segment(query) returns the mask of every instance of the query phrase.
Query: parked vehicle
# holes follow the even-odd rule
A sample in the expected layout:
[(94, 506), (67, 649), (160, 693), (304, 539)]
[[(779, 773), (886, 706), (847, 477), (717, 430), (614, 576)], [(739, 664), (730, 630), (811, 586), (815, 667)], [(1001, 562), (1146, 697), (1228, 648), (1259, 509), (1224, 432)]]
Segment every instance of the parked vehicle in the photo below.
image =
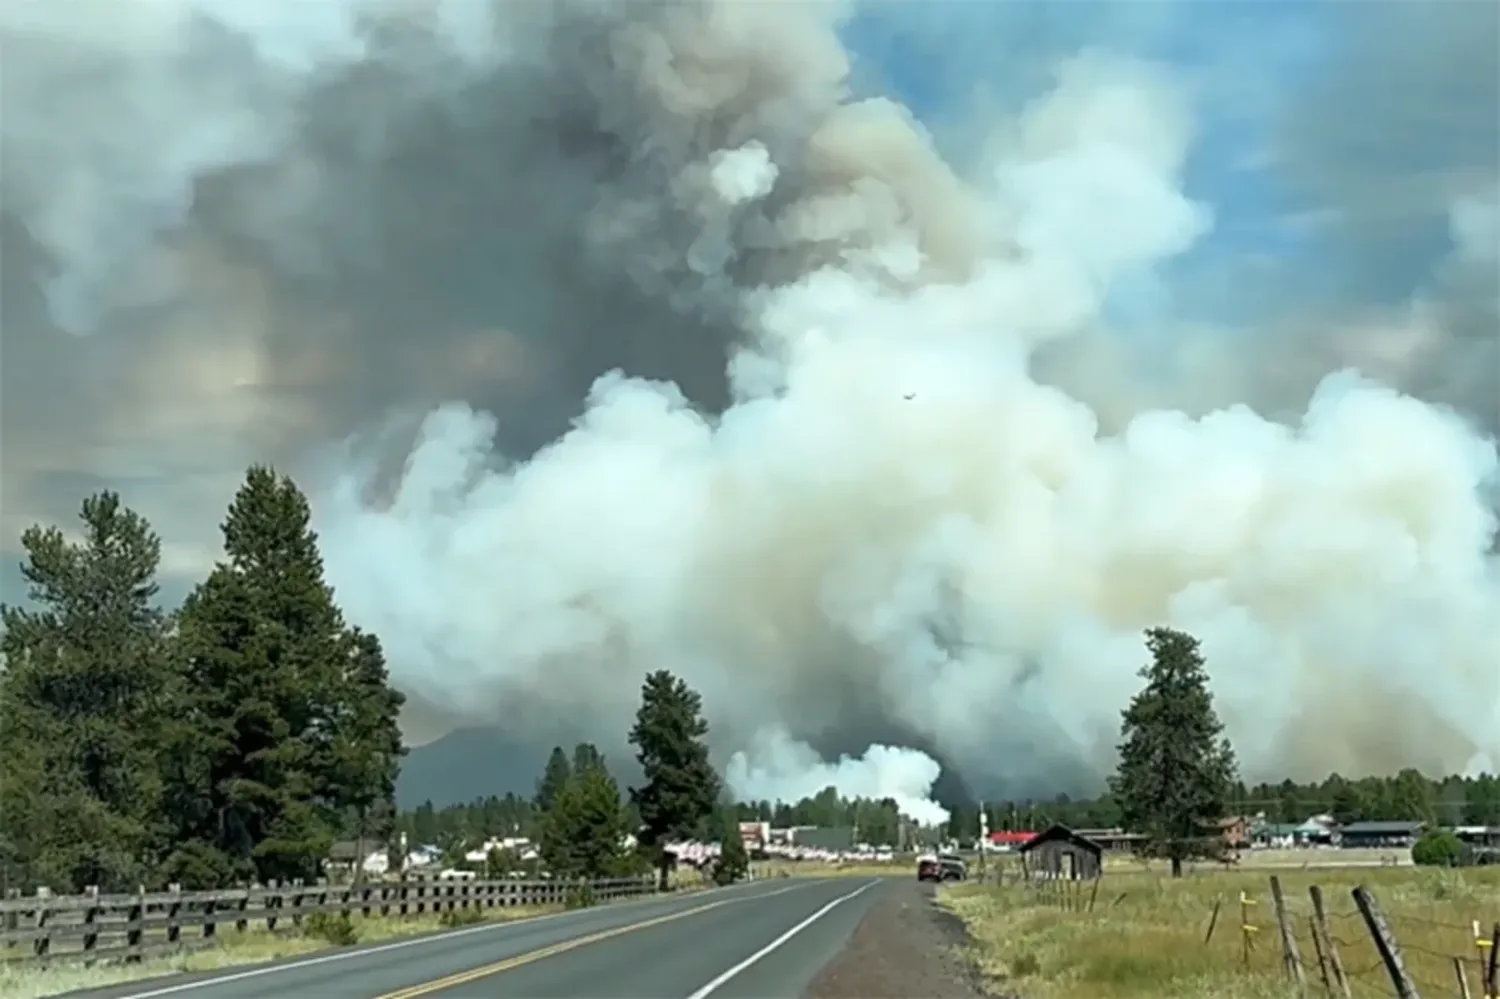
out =
[(917, 875), (919, 881), (945, 882), (965, 880), (967, 875), (967, 864), (955, 854), (925, 854), (918, 858)]
[(939, 854), (939, 860), (941, 871), (941, 879), (945, 881), (958, 881), (965, 880), (967, 876), (967, 863), (962, 858), (955, 854)]

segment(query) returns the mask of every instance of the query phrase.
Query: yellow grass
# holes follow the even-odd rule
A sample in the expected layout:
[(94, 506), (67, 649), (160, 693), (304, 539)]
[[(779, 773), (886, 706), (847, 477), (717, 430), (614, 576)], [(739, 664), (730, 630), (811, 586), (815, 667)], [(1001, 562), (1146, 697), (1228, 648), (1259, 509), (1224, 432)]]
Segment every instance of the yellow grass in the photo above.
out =
[[(10, 999), (38, 999), (79, 989), (94, 988), (173, 973), (210, 971), (240, 965), (253, 964), (330, 949), (328, 941), (293, 931), (272, 933), (258, 927), (241, 932), (220, 930), (221, 938), (210, 947), (131, 965), (117, 964), (89, 967), (61, 964), (46, 968), (23, 962), (0, 964), (0, 995)], [(351, 918), (360, 943), (371, 943), (437, 931), (444, 927), (437, 915), (366, 919), (356, 914)], [(508, 922), (561, 911), (561, 905), (539, 905), (487, 908), (476, 922)]]
[[(1201, 872), (1176, 881), (1154, 874), (1106, 873), (1092, 911), (1071, 911), (1024, 885), (960, 885), (940, 890), (939, 903), (965, 920), (972, 940), (973, 956), (992, 991), (1035, 999), (1279, 999), (1297, 996), (1285, 972), (1267, 871), (1224, 873)], [(1357, 997), (1394, 995), (1349, 891), (1357, 884), (1367, 884), (1386, 915), (1424, 997), (1457, 995), (1453, 957), (1465, 958), (1473, 994), (1480, 995), (1473, 920), (1480, 922), (1487, 937), (1500, 915), (1500, 868), (1440, 871), (1386, 868), (1278, 872), (1313, 994), (1323, 994), (1310, 926), (1309, 885), (1321, 885), (1337, 946)], [(1240, 892), (1255, 902), (1246, 909), (1253, 932), (1241, 933)], [(1212, 939), (1204, 943), (1216, 899), (1223, 902)], [(1246, 935), (1253, 943), (1247, 967), (1242, 946)], [(1075, 909), (1087, 907), (1087, 889)]]

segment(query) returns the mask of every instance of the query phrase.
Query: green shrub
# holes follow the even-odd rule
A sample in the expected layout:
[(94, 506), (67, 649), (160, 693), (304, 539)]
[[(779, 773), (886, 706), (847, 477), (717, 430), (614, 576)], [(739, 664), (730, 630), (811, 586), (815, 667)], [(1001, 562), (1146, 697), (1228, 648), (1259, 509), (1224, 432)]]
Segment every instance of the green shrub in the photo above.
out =
[(1421, 866), (1432, 866), (1455, 867), (1461, 864), (1465, 856), (1465, 846), (1452, 832), (1440, 831), (1427, 832), (1412, 847), (1412, 857), (1414, 864)]
[(449, 909), (442, 912), (439, 917), (439, 925), (445, 928), (456, 928), (478, 924), (485, 921), (485, 916), (483, 910), (477, 906), (470, 907)]
[(579, 909), (591, 907), (597, 903), (592, 886), (586, 882), (581, 882), (570, 887), (565, 897), (565, 908), (570, 909)]
[(322, 940), (335, 946), (349, 946), (358, 942), (359, 934), (350, 914), (342, 911), (337, 913), (331, 912), (314, 912), (305, 917), (302, 926), (302, 932), (304, 936)]

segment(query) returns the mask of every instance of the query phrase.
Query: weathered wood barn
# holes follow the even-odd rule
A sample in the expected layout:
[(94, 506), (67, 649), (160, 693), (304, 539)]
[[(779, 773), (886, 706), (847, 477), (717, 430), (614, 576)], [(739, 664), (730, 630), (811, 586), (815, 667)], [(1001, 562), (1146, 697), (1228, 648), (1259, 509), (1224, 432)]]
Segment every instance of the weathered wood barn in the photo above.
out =
[(1101, 877), (1103, 848), (1100, 844), (1062, 825), (1055, 825), (1033, 838), (1019, 849), (1027, 879), (1058, 880), (1091, 880)]

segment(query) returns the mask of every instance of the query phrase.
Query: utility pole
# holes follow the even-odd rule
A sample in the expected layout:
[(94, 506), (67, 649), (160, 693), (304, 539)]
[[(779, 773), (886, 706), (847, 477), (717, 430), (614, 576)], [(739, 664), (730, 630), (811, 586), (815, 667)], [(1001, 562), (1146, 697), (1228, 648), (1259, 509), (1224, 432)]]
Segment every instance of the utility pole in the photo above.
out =
[(979, 804), (979, 879), (982, 885), (985, 879), (987, 856), (989, 841), (988, 818), (985, 804), (982, 800)]

